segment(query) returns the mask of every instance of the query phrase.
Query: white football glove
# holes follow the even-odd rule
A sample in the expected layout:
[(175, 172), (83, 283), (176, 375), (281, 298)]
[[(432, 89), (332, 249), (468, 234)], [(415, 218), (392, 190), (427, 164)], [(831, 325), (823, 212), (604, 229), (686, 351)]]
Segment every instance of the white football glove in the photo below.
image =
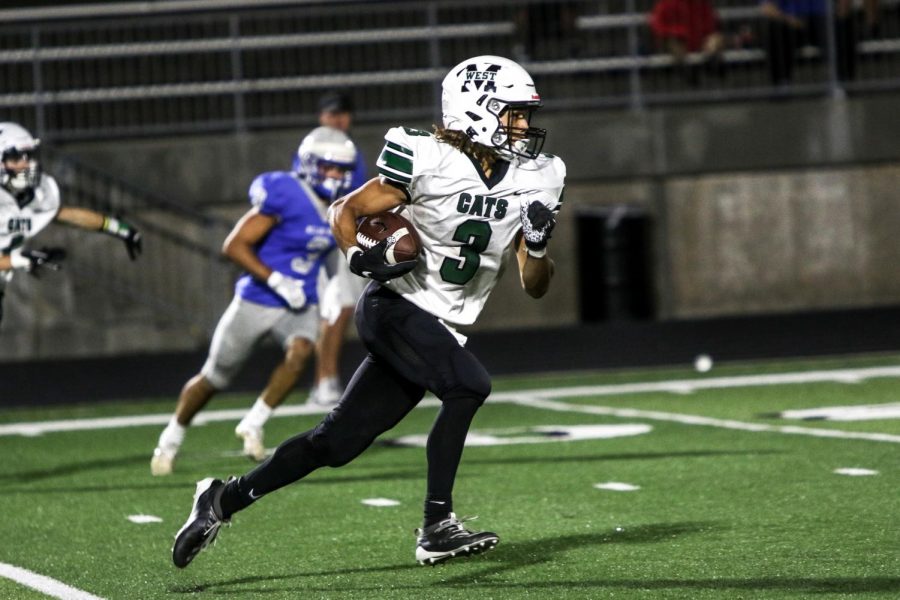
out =
[(340, 286), (339, 277), (336, 275), (329, 279), (323, 291), (320, 300), (320, 317), (330, 325), (333, 325), (339, 317), (342, 309), (340, 295), (341, 291)]
[(12, 251), (9, 256), (12, 269), (28, 272), (36, 276), (41, 267), (55, 270), (62, 268), (60, 264), (66, 255), (65, 249), (52, 247), (44, 247), (39, 250), (18, 248)]
[(12, 269), (16, 270), (27, 271), (25, 272), (31, 271), (34, 265), (33, 261), (29, 258), (23, 255), (21, 248), (17, 248), (11, 252), (9, 256), (10, 260), (10, 265)]
[(307, 298), (303, 288), (303, 282), (297, 279), (285, 276), (277, 271), (273, 271), (267, 280), (268, 286), (286, 301), (289, 307), (293, 310), (298, 310), (302, 308), (306, 305)]
[(523, 237), (529, 254), (535, 257), (543, 257), (546, 253), (546, 248), (556, 221), (552, 211), (539, 201), (533, 201), (528, 206), (522, 205), (520, 211), (520, 217), (522, 224)]

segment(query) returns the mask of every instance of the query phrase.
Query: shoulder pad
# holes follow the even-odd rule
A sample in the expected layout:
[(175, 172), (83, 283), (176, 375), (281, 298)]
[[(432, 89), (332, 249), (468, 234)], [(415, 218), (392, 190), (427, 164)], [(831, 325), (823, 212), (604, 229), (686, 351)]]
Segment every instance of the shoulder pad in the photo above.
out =
[(409, 185), (415, 173), (414, 166), (417, 156), (421, 155), (424, 143), (432, 142), (433, 138), (430, 133), (420, 130), (404, 127), (395, 127), (388, 130), (385, 136), (385, 144), (377, 162), (377, 167), (379, 174), (388, 180), (405, 185)]
[(284, 190), (286, 186), (292, 186), (296, 185), (294, 178), (290, 173), (279, 171), (263, 173), (257, 176), (252, 182), (248, 192), (250, 203), (255, 206), (259, 206), (268, 198), (272, 195)]

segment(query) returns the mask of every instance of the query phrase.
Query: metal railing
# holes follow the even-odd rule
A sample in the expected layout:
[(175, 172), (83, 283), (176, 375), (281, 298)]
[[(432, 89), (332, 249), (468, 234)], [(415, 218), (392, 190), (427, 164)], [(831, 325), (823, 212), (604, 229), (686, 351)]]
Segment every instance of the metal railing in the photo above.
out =
[[(49, 153), (45, 160), (46, 167), (58, 181), (66, 205), (90, 208), (106, 214), (119, 215), (141, 230), (144, 250), (138, 260), (131, 263), (124, 248), (103, 236), (88, 236), (72, 230), (62, 242), (74, 259), (67, 261), (66, 268), (77, 292), (84, 297), (98, 296), (103, 303), (118, 306), (114, 319), (130, 314), (176, 325), (197, 341), (205, 341), (230, 298), (234, 269), (220, 254), (221, 245), (232, 224), (223, 219), (193, 211), (180, 204), (136, 188), (71, 157), (60, 153)], [(102, 314), (81, 314), (80, 318), (94, 318), (102, 323), (105, 319)], [(90, 313), (91, 307), (82, 306), (82, 310)]]
[[(900, 4), (895, 0), (881, 1), (877, 30), (868, 31), (856, 13), (847, 23), (853, 30), (852, 56), (856, 68), (852, 78), (839, 76), (834, 34), (800, 49), (792, 82), (776, 87), (771, 83), (765, 46), (766, 24), (755, 0), (727, 0), (716, 5), (727, 43), (718, 72), (704, 68), (704, 56), (692, 52), (682, 64), (660, 48), (647, 26), (653, 0), (506, 2), (495, 0), (440, 0), (428, 2), (258, 2), (244, 0), (232, 2), (115, 3), (53, 13), (50, 9), (0, 11), (0, 115), (28, 124), (45, 138), (60, 140), (237, 130), (314, 123), (317, 96), (327, 88), (346, 88), (356, 101), (358, 122), (433, 117), (439, 105), (439, 81), (450, 65), (475, 54), (498, 54), (520, 59), (535, 77), (549, 109), (636, 107), (657, 103), (738, 100), (774, 95), (827, 95), (900, 88)], [(827, 10), (828, 32), (836, 26), (834, 11)]]

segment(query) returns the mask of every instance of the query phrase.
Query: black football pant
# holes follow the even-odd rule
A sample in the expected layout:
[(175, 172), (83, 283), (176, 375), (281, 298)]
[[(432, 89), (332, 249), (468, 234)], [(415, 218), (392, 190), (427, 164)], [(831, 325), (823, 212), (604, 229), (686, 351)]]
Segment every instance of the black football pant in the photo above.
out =
[(356, 307), (356, 323), (359, 334), (369, 353), (350, 381), (338, 406), (314, 428), (283, 442), (266, 462), (226, 487), (221, 502), (225, 517), (247, 506), (259, 497), (300, 479), (321, 466), (337, 467), (347, 463), (364, 451), (380, 434), (390, 429), (420, 402), (427, 390), (442, 400), (442, 406), (430, 432), (426, 449), (428, 461), (428, 499), (447, 499), (440, 503), (449, 507), (454, 480), (470, 422), (491, 390), (489, 375), (475, 356), (460, 345), (436, 317), (375, 282), (368, 286)]

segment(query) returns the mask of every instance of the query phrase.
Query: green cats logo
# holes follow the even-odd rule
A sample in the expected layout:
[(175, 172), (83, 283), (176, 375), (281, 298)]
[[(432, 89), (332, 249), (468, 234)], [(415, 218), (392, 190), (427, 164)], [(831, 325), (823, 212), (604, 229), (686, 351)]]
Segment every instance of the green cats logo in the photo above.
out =
[(474, 195), (466, 193), (461, 193), (458, 200), (457, 209), (459, 213), (482, 217), (497, 219), (502, 219), (507, 213), (508, 205), (508, 201), (504, 199), (480, 195)]
[(30, 232), (32, 228), (32, 220), (29, 218), (14, 217), (9, 219), (7, 223), (7, 231), (11, 233), (14, 232)]

